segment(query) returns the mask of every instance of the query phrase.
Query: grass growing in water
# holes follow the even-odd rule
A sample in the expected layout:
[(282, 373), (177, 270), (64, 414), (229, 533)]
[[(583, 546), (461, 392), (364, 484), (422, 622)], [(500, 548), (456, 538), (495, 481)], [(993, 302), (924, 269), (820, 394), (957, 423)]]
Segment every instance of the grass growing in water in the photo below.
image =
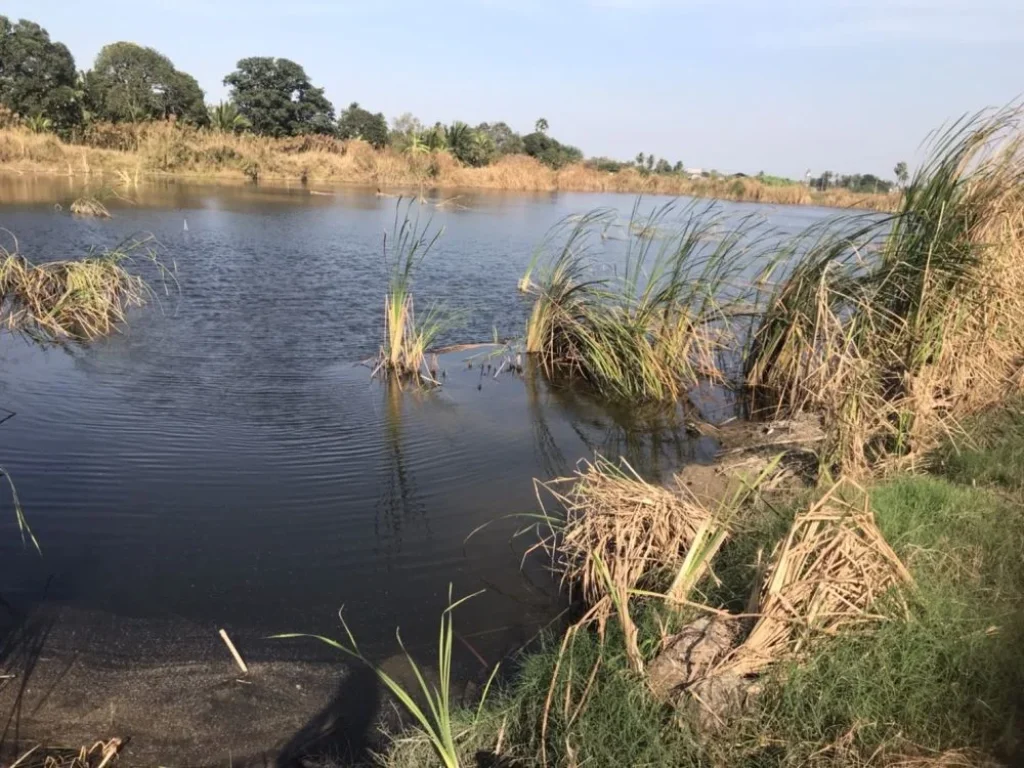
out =
[(86, 196), (79, 198), (72, 202), (70, 209), (71, 213), (77, 216), (82, 216), (104, 218), (111, 218), (110, 212), (98, 199)]
[(1002, 399), (1020, 385), (1019, 370), (1024, 350), (1024, 155), (1020, 110), (1009, 109), (962, 120), (932, 139), (930, 160), (919, 170), (905, 192), (900, 211), (883, 219), (843, 218), (804, 236), (797, 265), (775, 289), (763, 318), (753, 335), (746, 366), (746, 381), (786, 412), (809, 408), (823, 413), (830, 439), (822, 460), (825, 467), (852, 473), (896, 467), (929, 451), (943, 435), (958, 433), (958, 420)]
[[(627, 400), (678, 400), (700, 379), (723, 380), (717, 353), (728, 343), (728, 305), (739, 301), (734, 281), (761, 222), (751, 216), (735, 224), (728, 223), (716, 205), (693, 203), (678, 211), (674, 203), (658, 207), (640, 224), (638, 206), (623, 235), (624, 271), (608, 278), (597, 274), (594, 261), (595, 247), (617, 223), (615, 212), (599, 210), (561, 222), (535, 257), (519, 287), (534, 297), (526, 332), (526, 351), (537, 356), (548, 377), (583, 381), (608, 397)], [(553, 248), (548, 261), (541, 263), (543, 251)]]
[(374, 375), (381, 373), (398, 379), (438, 385), (437, 372), (427, 365), (427, 351), (445, 326), (437, 309), (431, 309), (425, 318), (417, 321), (412, 290), (414, 272), (443, 233), (443, 228), (430, 235), (430, 222), (421, 231), (418, 218), (410, 218), (411, 201), (406, 206), (403, 217), (400, 221), (401, 204), (399, 200), (393, 227), (390, 256), (386, 234), (384, 241), (384, 261), (388, 274), (388, 291), (384, 300), (384, 340), (377, 358)]
[(151, 290), (142, 277), (126, 268), (141, 258), (159, 265), (150, 238), (129, 243), (107, 252), (78, 259), (35, 264), (17, 252), (0, 248), (0, 328), (26, 335), (38, 341), (91, 340), (111, 333), (123, 322), (130, 307), (143, 305)]

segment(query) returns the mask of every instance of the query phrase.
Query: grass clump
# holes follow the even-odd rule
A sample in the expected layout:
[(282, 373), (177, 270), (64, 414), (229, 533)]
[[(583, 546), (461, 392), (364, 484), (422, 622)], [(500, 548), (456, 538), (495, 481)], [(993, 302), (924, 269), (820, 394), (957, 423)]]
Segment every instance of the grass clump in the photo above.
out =
[(543, 251), (539, 251), (519, 287), (534, 298), (526, 332), (526, 351), (537, 356), (545, 373), (551, 378), (582, 381), (607, 397), (623, 400), (678, 401), (699, 379), (724, 380), (717, 355), (728, 342), (727, 305), (736, 302), (734, 280), (759, 223), (751, 217), (730, 225), (715, 205), (690, 204), (677, 213), (674, 203), (656, 209), (641, 222), (637, 207), (621, 239), (625, 265), (622, 273), (609, 277), (597, 276), (593, 259), (596, 242), (619, 230), (613, 212), (599, 210), (566, 220), (554, 229), (545, 247), (555, 246), (547, 262), (539, 264)]
[(398, 216), (402, 204), (398, 202), (392, 237), (393, 254), (389, 254), (387, 236), (384, 241), (384, 261), (388, 274), (388, 290), (384, 300), (384, 339), (375, 364), (374, 375), (380, 374), (400, 380), (411, 380), (420, 384), (439, 385), (437, 367), (431, 368), (427, 361), (428, 350), (436, 340), (444, 325), (437, 310), (432, 309), (424, 319), (417, 321), (412, 290), (414, 271), (436, 243), (444, 230), (438, 230), (431, 235), (429, 222), (421, 231), (417, 218), (410, 218), (411, 201), (406, 207), (404, 216), (400, 222)]
[(956, 434), (961, 418), (1000, 401), (1019, 385), (1019, 365), (1024, 353), (1024, 136), (1020, 129), (1021, 110), (1009, 109), (962, 120), (932, 139), (930, 160), (915, 174), (896, 213), (880, 219), (846, 218), (807, 234), (792, 250), (799, 259), (786, 278), (775, 287), (764, 316), (753, 333), (746, 363), (746, 381), (783, 412), (811, 408), (824, 416), (830, 439), (822, 460), (825, 467), (851, 473), (898, 467), (927, 454), (946, 435)]
[(143, 305), (151, 290), (142, 277), (128, 270), (129, 265), (141, 258), (158, 264), (150, 239), (129, 243), (104, 253), (75, 260), (64, 260), (35, 264), (17, 252), (0, 248), (0, 327), (46, 343), (73, 340), (86, 341), (110, 334), (123, 322), (130, 307)]
[(73, 201), (70, 207), (70, 211), (73, 215), (80, 216), (102, 218), (111, 218), (110, 212), (98, 199), (86, 196), (87, 197), (81, 197)]

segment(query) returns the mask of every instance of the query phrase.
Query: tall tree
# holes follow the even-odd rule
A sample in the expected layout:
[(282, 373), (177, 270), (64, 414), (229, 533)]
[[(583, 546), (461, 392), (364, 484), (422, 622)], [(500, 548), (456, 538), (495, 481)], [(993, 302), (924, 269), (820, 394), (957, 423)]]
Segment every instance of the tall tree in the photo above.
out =
[(24, 117), (39, 117), (49, 120), (53, 129), (68, 130), (80, 123), (82, 115), (74, 59), (65, 45), (51, 41), (46, 30), (34, 22), (23, 20), (13, 24), (7, 17), (0, 15), (0, 103)]
[(252, 57), (239, 60), (236, 71), (225, 77), (224, 84), (230, 86), (232, 100), (257, 133), (274, 136), (300, 135), (307, 133), (334, 134), (334, 108), (324, 95), (323, 90), (312, 85), (303, 68), (294, 62), (284, 58)]
[(168, 58), (154, 49), (127, 42), (117, 42), (103, 47), (97, 57), (92, 70), (86, 73), (84, 81), (88, 105), (93, 113), (102, 118), (113, 121), (137, 122), (142, 120), (175, 118), (198, 125), (208, 125), (209, 118), (202, 91), (194, 77), (176, 69)]
[(339, 137), (343, 139), (362, 139), (379, 149), (385, 146), (388, 140), (388, 128), (386, 119), (382, 113), (374, 114), (360, 107), (358, 103), (353, 102), (347, 109), (343, 110), (338, 120), (337, 131)]
[(479, 133), (488, 137), (494, 146), (495, 153), (501, 156), (524, 153), (523, 138), (504, 122), (492, 123), (482, 123), (475, 129)]
[(536, 121), (535, 126), (535, 131), (538, 133), (546, 133), (549, 128), (549, 124), (547, 119), (542, 117)]
[(894, 173), (900, 186), (905, 186), (909, 178), (907, 162), (901, 161), (894, 166)]

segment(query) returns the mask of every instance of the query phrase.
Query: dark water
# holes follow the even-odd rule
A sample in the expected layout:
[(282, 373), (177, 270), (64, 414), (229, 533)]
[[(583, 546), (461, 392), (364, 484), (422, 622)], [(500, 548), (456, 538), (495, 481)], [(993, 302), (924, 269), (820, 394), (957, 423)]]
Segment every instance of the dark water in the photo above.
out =
[[(113, 200), (111, 220), (76, 220), (62, 210), (79, 192), (68, 179), (0, 178), (0, 226), (17, 235), (21, 251), (35, 260), (71, 257), (145, 231), (156, 237), (180, 284), (147, 308), (133, 312), (128, 331), (85, 347), (42, 350), (8, 335), (0, 337), (0, 407), (18, 414), (0, 427), (0, 462), (14, 478), (28, 519), (43, 548), (43, 557), (21, 547), (5, 489), (0, 511), (0, 593), (9, 604), (28, 608), (42, 598), (101, 618), (113, 635), (139, 620), (227, 629), (242, 639), (289, 631), (340, 633), (336, 614), (341, 605), (363, 643), (376, 654), (390, 653), (397, 624), (412, 647), (430, 647), (450, 582), (458, 594), (487, 590), (458, 613), (458, 630), (489, 660), (529, 636), (564, 605), (539, 561), (521, 558), (532, 537), (511, 538), (525, 522), (506, 517), (537, 509), (532, 480), (570, 472), (576, 461), (595, 452), (624, 456), (650, 476), (712, 455), (713, 443), (692, 440), (672, 417), (640, 418), (549, 387), (535, 377), (480, 376), (479, 364), (467, 370), (468, 352), (446, 355), (444, 388), (430, 393), (400, 392), (374, 381), (359, 363), (379, 346), (384, 279), (380, 242), (395, 218), (395, 202), (358, 189), (313, 196), (304, 190), (167, 185), (131, 192), (132, 202)], [(467, 209), (420, 209), (446, 231), (416, 278), (418, 307), (440, 300), (461, 315), (448, 340), (473, 341), (521, 334), (527, 308), (516, 292), (516, 282), (548, 228), (565, 215), (607, 205), (628, 212), (634, 201), (627, 196), (467, 194), (458, 201)], [(735, 215), (761, 210), (778, 228), (797, 230), (828, 212), (732, 205)], [(251, 653), (274, 653), (266, 642)]]

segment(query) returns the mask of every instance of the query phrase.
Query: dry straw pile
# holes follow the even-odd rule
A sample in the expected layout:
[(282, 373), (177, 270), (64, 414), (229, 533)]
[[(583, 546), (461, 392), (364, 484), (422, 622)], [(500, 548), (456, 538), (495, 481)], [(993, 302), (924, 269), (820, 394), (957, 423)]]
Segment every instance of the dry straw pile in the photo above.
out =
[(558, 558), (564, 582), (571, 586), (579, 585), (586, 603), (594, 605), (609, 594), (608, 581), (617, 589), (626, 591), (654, 586), (653, 581), (679, 570), (701, 527), (712, 516), (683, 485), (672, 489), (645, 482), (624, 459), (619, 466), (599, 456), (592, 462), (584, 460), (574, 476), (537, 484), (537, 488), (550, 494), (564, 508), (564, 515), (545, 542), (545, 547)]
[[(755, 675), (777, 661), (799, 658), (815, 640), (870, 626), (907, 613), (902, 590), (912, 584), (912, 577), (879, 531), (862, 488), (849, 481), (840, 481), (807, 511), (797, 516), (786, 538), (777, 547), (760, 598), (756, 623), (745, 641), (712, 674)], [(845, 500), (855, 496), (856, 502)]]

